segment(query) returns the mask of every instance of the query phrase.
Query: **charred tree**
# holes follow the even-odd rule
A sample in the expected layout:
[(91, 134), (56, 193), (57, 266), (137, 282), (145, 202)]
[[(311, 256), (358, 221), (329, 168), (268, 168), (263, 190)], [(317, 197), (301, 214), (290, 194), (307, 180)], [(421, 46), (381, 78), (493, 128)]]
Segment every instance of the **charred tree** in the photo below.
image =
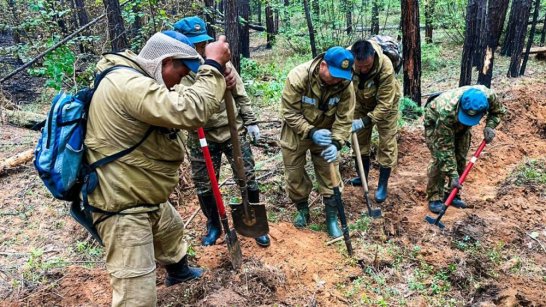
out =
[(207, 24), (207, 34), (213, 38), (216, 38), (216, 35), (215, 30), (213, 26), (215, 24), (214, 17), (215, 4), (216, 0), (206, 0), (204, 1), (205, 7), (205, 20)]
[(371, 25), (370, 32), (371, 30), (371, 35), (375, 35), (379, 33), (379, 0), (373, 0), (372, 8)]
[(108, 22), (108, 30), (109, 38), (111, 42), (112, 50), (114, 52), (123, 50), (129, 47), (120, 7), (119, 0), (103, 0), (105, 6)]
[(478, 32), (477, 15), (478, 12), (477, 7), (479, 0), (469, 0), (468, 3), (466, 13), (466, 23), (465, 36), (462, 55), (461, 64), (461, 70), (459, 82), (459, 86), (471, 85), (472, 71), (472, 61), (477, 39)]
[(419, 0), (401, 0), (402, 21), (403, 25), (402, 29), (403, 41), (403, 46), (404, 84), (404, 96), (409, 97), (418, 104), (421, 105), (421, 47), (420, 34), (419, 11)]
[(258, 24), (262, 24), (262, 3), (261, 1), (257, 1), (257, 18)]
[(304, 11), (307, 23), (309, 33), (310, 43), (313, 58), (317, 56), (317, 51), (316, 47), (315, 34), (313, 24), (311, 17), (309, 5), (308, 0), (303, 0)]
[(239, 15), (242, 19), (242, 23), (240, 23), (239, 33), (241, 38), (239, 39), (241, 46), (241, 55), (246, 58), (250, 58), (250, 52), (249, 31), (249, 27), (248, 25), (249, 21), (250, 9), (250, 5), (249, 0), (239, 0)]
[(508, 73), (508, 77), (515, 77), (519, 76), (521, 66), (522, 58), (522, 52), (524, 44), (527, 31), (528, 20), (530, 13), (530, 9), (532, 0), (512, 0), (517, 3), (516, 10), (516, 14), (513, 20), (515, 24), (514, 29), (512, 40), (510, 43), (511, 47), (511, 60)]
[(482, 53), (483, 57), (481, 68), (479, 70), (478, 83), (490, 87), (491, 85), (494, 62), (495, 52), (498, 46), (508, 8), (509, 0), (498, 0), (496, 1), (489, 1), (488, 5), (486, 29), (481, 33), (485, 33), (487, 40)]
[(531, 28), (527, 42), (526, 53), (525, 51), (520, 71), (520, 75), (524, 75), (526, 67), (527, 62), (529, 57), (529, 53), (532, 45), (534, 41), (534, 37), (536, 29), (536, 25), (538, 18), (540, 7), (540, 0), (535, 0), (535, 4), (532, 23)]
[(240, 37), (239, 30), (238, 15), (237, 4), (237, 0), (224, 0), (224, 24), (226, 37), (228, 42), (230, 42), (231, 56), (231, 61), (236, 70), (240, 73), (240, 45), (238, 41)]
[(274, 13), (274, 34), (277, 35), (279, 31), (279, 11), (278, 9), (274, 9), (273, 11)]
[[(483, 59), (483, 50), (487, 42), (487, 34), (485, 31), (486, 27), (487, 9), (487, 1), (477, 1), (476, 24), (475, 44), (473, 52), (473, 66), (481, 70), (481, 63)], [(495, 0), (493, 1), (499, 1)]]
[(273, 9), (271, 6), (269, 1), (267, 1), (265, 11), (266, 24), (267, 38), (267, 42), (266, 49), (271, 49), (273, 45), (275, 37), (274, 33), (275, 31), (274, 27), (274, 22)]
[(501, 55), (507, 56), (511, 56), (512, 52), (512, 42), (514, 37), (514, 33), (517, 22), (514, 20), (517, 18), (520, 2), (520, 0), (513, 0), (510, 10), (510, 14), (508, 22), (507, 29), (501, 51)]
[(425, 40), (428, 44), (433, 42), (434, 16), (435, 0), (425, 0)]

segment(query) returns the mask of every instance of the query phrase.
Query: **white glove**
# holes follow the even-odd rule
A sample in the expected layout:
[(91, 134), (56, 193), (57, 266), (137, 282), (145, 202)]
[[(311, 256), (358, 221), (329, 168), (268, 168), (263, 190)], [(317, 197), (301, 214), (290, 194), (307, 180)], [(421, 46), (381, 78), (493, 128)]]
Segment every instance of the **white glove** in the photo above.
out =
[(258, 126), (256, 125), (250, 125), (246, 127), (246, 128), (249, 134), (253, 140), (255, 142), (259, 140), (260, 138), (260, 130)]

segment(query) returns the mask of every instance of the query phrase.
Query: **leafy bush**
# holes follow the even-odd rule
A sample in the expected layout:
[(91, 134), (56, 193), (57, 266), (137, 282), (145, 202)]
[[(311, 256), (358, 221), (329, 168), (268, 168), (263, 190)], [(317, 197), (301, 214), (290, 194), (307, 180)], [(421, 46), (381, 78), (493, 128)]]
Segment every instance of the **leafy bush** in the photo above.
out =
[(400, 101), (399, 106), (400, 120), (401, 118), (402, 122), (409, 120), (415, 120), (419, 118), (419, 117), (423, 115), (423, 108), (417, 105), (418, 104), (411, 99), (407, 97), (403, 97)]
[[(43, 76), (47, 77), (46, 83), (45, 85), (56, 90), (60, 90), (65, 80), (72, 77), (74, 73), (74, 68), (75, 56), (71, 49), (65, 45), (59, 47), (45, 56), (43, 64), (40, 68), (29, 69), (29, 74), (37, 76)], [(49, 39), (47, 45), (50, 46), (54, 45), (58, 41), (55, 39)]]

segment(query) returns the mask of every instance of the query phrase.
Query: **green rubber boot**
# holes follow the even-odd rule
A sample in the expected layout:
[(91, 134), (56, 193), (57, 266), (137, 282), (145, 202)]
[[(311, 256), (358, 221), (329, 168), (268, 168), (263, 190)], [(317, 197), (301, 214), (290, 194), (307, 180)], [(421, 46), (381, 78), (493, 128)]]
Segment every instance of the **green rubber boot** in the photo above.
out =
[(297, 228), (305, 228), (309, 223), (310, 218), (308, 202), (304, 201), (296, 204), (297, 210), (298, 210), (296, 215), (293, 221), (293, 225)]
[(335, 199), (332, 197), (324, 197), (324, 208), (326, 217), (326, 221), (327, 231), (330, 237), (335, 238), (342, 236), (343, 234), (338, 224), (338, 212)]

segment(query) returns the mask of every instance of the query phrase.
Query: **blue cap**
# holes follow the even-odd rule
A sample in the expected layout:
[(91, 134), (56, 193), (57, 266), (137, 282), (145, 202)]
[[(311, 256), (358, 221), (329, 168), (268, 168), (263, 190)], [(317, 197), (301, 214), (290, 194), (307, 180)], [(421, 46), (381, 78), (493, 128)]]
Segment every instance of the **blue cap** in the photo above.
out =
[(325, 55), (324, 60), (328, 66), (329, 71), (332, 77), (345, 79), (348, 80), (352, 80), (352, 69), (354, 61), (353, 54), (348, 50), (342, 47), (337, 46), (331, 48), (327, 50)]
[(463, 93), (460, 99), (459, 111), (458, 112), (458, 121), (462, 124), (466, 126), (474, 126), (478, 124), (483, 116), (487, 111), (489, 107), (489, 103), (487, 98), (484, 92), (478, 89), (470, 88)]
[(187, 17), (180, 20), (174, 24), (174, 29), (187, 36), (190, 41), (195, 44), (199, 43), (213, 40), (213, 38), (207, 34), (206, 22), (200, 18), (196, 16)]
[[(192, 42), (184, 35), (176, 31), (171, 30), (167, 30), (162, 32), (162, 33), (183, 43), (190, 46), (190, 47), (195, 48)], [(201, 64), (201, 63), (200, 59), (196, 58), (198, 59), (181, 59), (185, 66), (192, 71), (192, 72), (197, 73), (198, 69)]]

